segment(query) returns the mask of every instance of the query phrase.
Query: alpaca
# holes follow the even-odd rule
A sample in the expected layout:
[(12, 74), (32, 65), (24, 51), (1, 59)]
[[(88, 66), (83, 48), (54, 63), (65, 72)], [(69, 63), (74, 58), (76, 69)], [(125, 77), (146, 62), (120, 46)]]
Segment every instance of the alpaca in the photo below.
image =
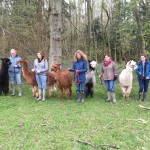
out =
[(95, 61), (88, 61), (89, 63), (89, 68), (87, 73), (86, 74), (85, 90), (86, 96), (87, 98), (90, 93), (91, 98), (93, 98), (94, 86), (96, 83), (95, 71), (94, 73), (96, 66), (97, 62)]
[(72, 91), (71, 86), (72, 88), (72, 77), (70, 73), (68, 72), (70, 71), (61, 71), (60, 66), (60, 64), (53, 64), (51, 70), (55, 72), (56, 74), (56, 80), (58, 88), (59, 94), (59, 98), (61, 101), (63, 89), (65, 90), (65, 95), (68, 101), (71, 97)]
[(122, 71), (119, 76), (119, 80), (121, 87), (122, 93), (124, 98), (129, 98), (131, 92), (132, 86), (133, 77), (132, 72), (137, 69), (137, 66), (135, 61), (131, 60), (126, 64), (126, 69), (122, 70)]
[(17, 62), (20, 63), (22, 67), (22, 70), (23, 76), (25, 79), (27, 83), (28, 84), (32, 86), (32, 95), (36, 97), (38, 97), (38, 87), (35, 77), (35, 73), (31, 71), (28, 70), (27, 61), (24, 59), (22, 59)]
[(1, 96), (2, 92), (6, 95), (8, 94), (9, 90), (9, 79), (8, 70), (10, 63), (11, 65), (10, 59), (6, 58), (1, 58), (2, 62), (2, 64), (0, 72), (0, 94)]
[(51, 73), (52, 72), (47, 72), (47, 82), (49, 89), (49, 96), (52, 96), (52, 93), (55, 97), (56, 95), (56, 90), (57, 90), (55, 85), (56, 83), (55, 74)]

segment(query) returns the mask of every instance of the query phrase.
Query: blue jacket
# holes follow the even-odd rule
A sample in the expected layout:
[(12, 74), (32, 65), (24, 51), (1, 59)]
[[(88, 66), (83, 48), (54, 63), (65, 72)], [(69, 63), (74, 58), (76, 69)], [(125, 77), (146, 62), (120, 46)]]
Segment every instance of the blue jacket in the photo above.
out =
[[(21, 59), (17, 54), (15, 57), (9, 57), (11, 64), (9, 66), (9, 73), (16, 73), (16, 74), (21, 72), (21, 65), (16, 63)], [(14, 65), (17, 65), (17, 67), (14, 67)]]
[[(143, 78), (149, 77), (150, 78), (150, 62), (148, 60), (145, 62), (145, 67), (143, 68), (142, 62), (140, 61), (137, 62), (137, 66), (139, 67), (136, 69), (136, 74), (138, 75), (138, 79), (143, 79)], [(144, 70), (143, 70), (144, 69)], [(144, 72), (143, 72), (144, 71)]]
[(34, 68), (36, 75), (37, 73), (37, 71), (40, 70), (39, 76), (40, 75), (46, 75), (46, 73), (48, 70), (48, 64), (47, 60), (43, 59), (39, 64), (38, 59), (35, 59), (34, 62)]
[[(86, 80), (85, 73), (86, 73), (88, 69), (87, 65), (87, 61), (82, 59), (81, 59), (77, 60), (77, 61), (73, 63), (73, 69), (80, 71), (79, 72), (79, 76), (80, 82), (85, 82)], [(75, 80), (76, 80), (76, 76), (74, 75)]]

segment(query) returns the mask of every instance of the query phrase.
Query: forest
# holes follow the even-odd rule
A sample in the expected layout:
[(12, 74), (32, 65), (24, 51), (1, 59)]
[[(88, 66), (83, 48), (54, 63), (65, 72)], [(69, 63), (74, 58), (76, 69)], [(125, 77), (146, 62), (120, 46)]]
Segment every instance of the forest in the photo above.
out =
[(37, 50), (44, 50), (48, 57), (50, 62), (51, 63), (55, 61), (61, 62), (65, 59), (72, 60), (75, 51), (79, 49), (83, 50), (87, 55), (89, 59), (94, 59), (101, 62), (104, 54), (108, 54), (116, 61), (120, 63), (123, 61), (127, 61), (130, 59), (138, 60), (141, 53), (150, 54), (150, 0), (0, 0), (0, 6), (0, 54), (4, 55), (8, 54), (10, 49), (14, 48), (18, 51), (20, 55), (25, 57), (34, 56)]

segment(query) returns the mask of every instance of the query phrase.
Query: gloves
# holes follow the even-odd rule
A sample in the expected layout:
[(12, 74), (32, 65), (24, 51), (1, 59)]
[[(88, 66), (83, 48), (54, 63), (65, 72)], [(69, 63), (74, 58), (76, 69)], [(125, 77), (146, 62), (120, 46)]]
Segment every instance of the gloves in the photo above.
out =
[(18, 65), (14, 65), (15, 68), (19, 66)]
[(116, 73), (114, 76), (114, 81), (116, 81), (118, 77)]
[(146, 77), (146, 80), (149, 80), (149, 77)]

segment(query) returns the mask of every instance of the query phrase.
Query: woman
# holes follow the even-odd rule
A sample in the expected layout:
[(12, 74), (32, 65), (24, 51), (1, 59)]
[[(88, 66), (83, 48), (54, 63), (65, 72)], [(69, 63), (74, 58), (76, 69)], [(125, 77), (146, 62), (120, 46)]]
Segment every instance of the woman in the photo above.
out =
[(74, 76), (75, 81), (76, 85), (77, 101), (78, 102), (82, 102), (83, 104), (85, 97), (85, 83), (86, 79), (85, 74), (87, 71), (88, 70), (87, 65), (87, 58), (85, 54), (80, 50), (79, 50), (75, 52), (74, 58), (73, 69), (69, 69), (71, 72), (71, 70), (75, 71)]
[(111, 102), (116, 103), (116, 99), (114, 89), (114, 82), (117, 78), (117, 67), (116, 63), (112, 61), (109, 55), (105, 55), (104, 61), (102, 65), (101, 74), (100, 73), (99, 77), (104, 79), (105, 84), (107, 92), (108, 99), (104, 101), (106, 102), (110, 102), (113, 101)]
[(46, 59), (45, 58), (44, 54), (42, 52), (38, 52), (37, 55), (37, 59), (34, 60), (34, 69), (33, 67), (32, 71), (35, 72), (36, 76), (36, 80), (38, 85), (39, 97), (37, 100), (40, 101), (45, 101), (46, 89), (46, 84), (47, 78), (46, 74), (48, 70), (48, 63)]
[[(139, 86), (139, 101), (145, 101), (147, 97), (148, 88), (150, 76), (150, 63), (147, 58), (145, 54), (142, 54), (140, 57), (140, 61), (137, 62), (137, 64), (138, 68), (137, 68), (136, 72), (138, 76)], [(142, 97), (143, 94), (143, 99)], [(143, 92), (144, 90), (144, 94)]]
[(16, 83), (17, 83), (19, 91), (19, 92), (18, 96), (22, 96), (22, 88), (21, 73), (21, 65), (17, 63), (21, 58), (17, 55), (17, 53), (15, 49), (11, 49), (10, 52), (10, 57), (9, 57), (11, 64), (9, 66), (9, 77), (12, 89), (12, 94), (10, 95), (14, 96), (16, 94), (15, 89)]

